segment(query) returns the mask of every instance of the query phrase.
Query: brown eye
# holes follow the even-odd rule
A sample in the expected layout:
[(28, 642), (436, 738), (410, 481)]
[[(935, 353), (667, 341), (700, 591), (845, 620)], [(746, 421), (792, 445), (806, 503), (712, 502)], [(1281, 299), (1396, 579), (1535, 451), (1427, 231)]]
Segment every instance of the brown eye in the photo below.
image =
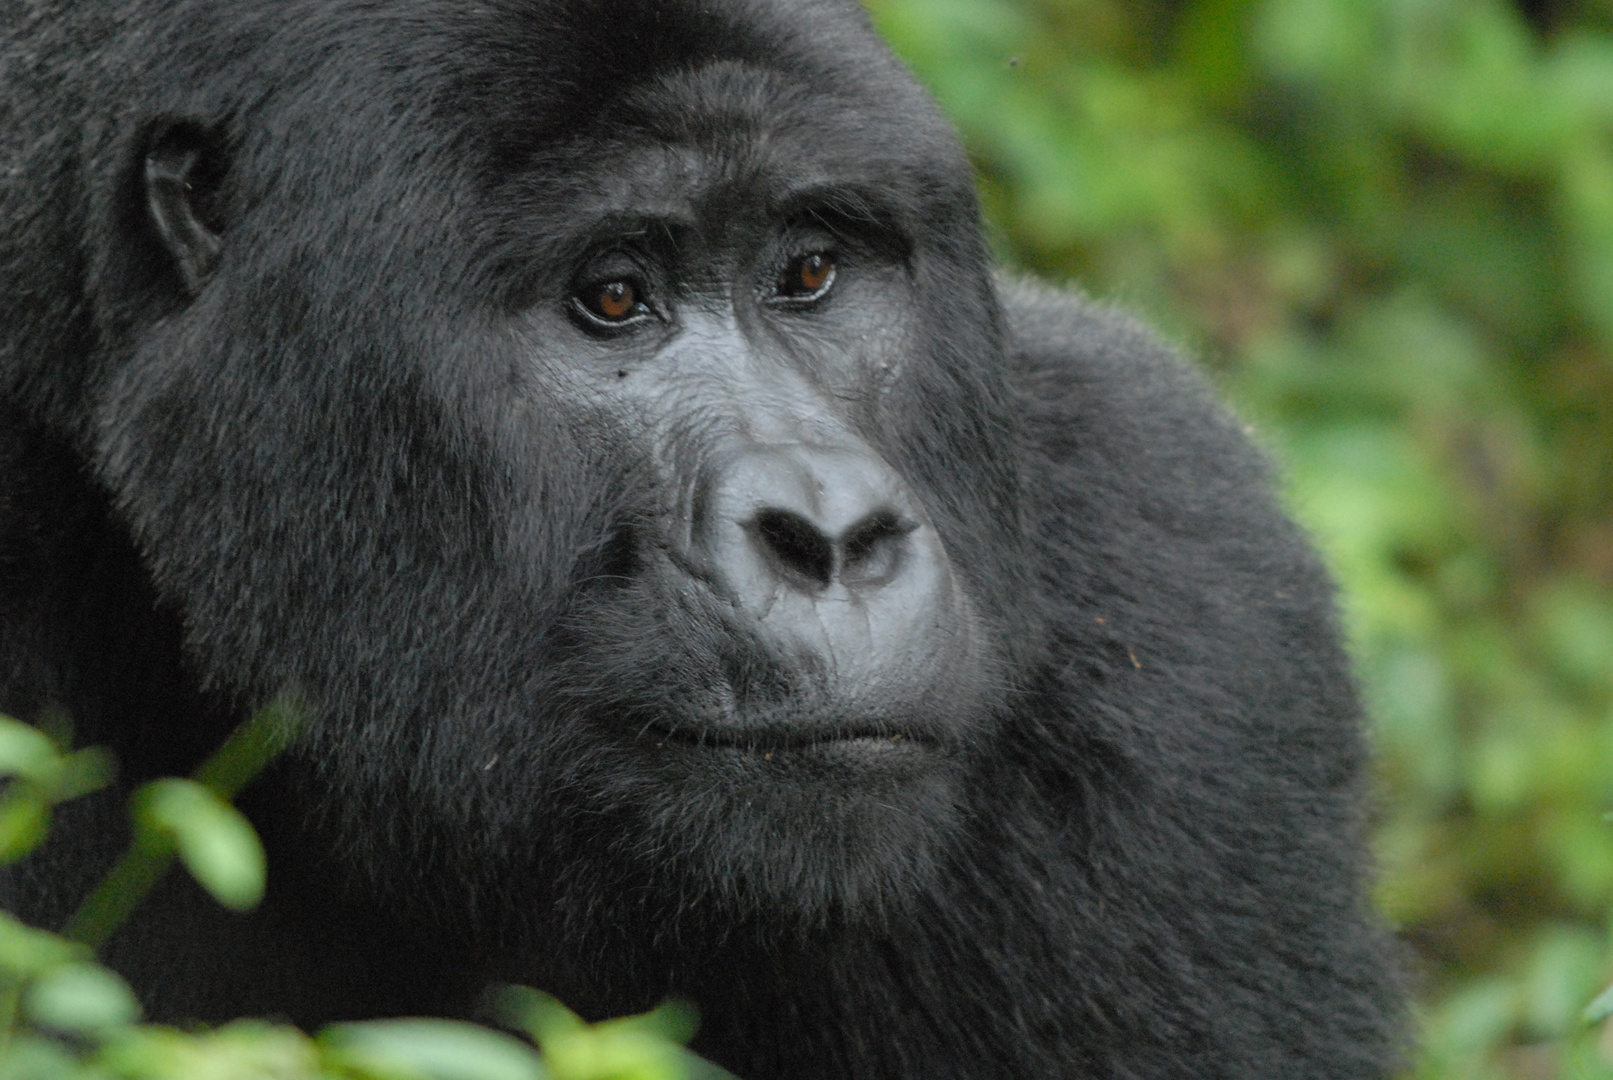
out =
[(778, 285), (779, 294), (784, 297), (799, 299), (814, 298), (826, 292), (834, 278), (835, 266), (832, 256), (826, 253), (819, 252), (796, 257), (787, 265)]
[(631, 320), (648, 311), (632, 281), (619, 279), (600, 283), (586, 288), (578, 295), (578, 302), (590, 316), (600, 321), (610, 323), (621, 323)]

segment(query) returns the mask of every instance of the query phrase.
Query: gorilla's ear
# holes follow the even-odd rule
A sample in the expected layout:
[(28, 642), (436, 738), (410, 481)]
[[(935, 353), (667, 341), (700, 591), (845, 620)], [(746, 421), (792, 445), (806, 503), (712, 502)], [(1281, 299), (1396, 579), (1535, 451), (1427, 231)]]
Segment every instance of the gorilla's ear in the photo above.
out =
[(197, 295), (216, 267), (222, 248), (222, 239), (206, 213), (225, 170), (216, 143), (191, 125), (176, 125), (157, 131), (144, 158), (144, 184), (146, 207), (159, 236), (173, 258), (190, 295)]

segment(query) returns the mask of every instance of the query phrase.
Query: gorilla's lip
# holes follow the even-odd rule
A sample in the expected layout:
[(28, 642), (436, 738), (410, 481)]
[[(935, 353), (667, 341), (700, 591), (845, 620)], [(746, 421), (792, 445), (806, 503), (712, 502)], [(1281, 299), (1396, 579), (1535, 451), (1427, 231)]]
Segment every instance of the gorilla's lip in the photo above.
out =
[(811, 729), (775, 725), (745, 726), (727, 724), (689, 725), (663, 725), (656, 722), (645, 730), (658, 741), (668, 741), (690, 746), (746, 750), (763, 753), (858, 743), (874, 746), (889, 743), (892, 747), (923, 745), (926, 740), (905, 729), (876, 725)]

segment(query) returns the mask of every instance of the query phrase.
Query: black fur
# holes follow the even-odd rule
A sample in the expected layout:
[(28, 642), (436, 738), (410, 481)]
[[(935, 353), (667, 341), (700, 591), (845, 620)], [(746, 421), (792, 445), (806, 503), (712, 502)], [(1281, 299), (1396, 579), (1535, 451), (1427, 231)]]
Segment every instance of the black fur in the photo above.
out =
[[(121, 789), (66, 808), (50, 846), (7, 878), (9, 905), (46, 924), (61, 920), (122, 844), (122, 799), (139, 779), (188, 770), (268, 694), (295, 685), (315, 718), (301, 743), (244, 798), (272, 854), (269, 898), (251, 917), (227, 915), (176, 876), (108, 949), (160, 1019), (277, 1014), (304, 1024), (389, 1013), (470, 1013), (489, 981), (530, 981), (597, 1016), (644, 1008), (675, 992), (701, 1005), (700, 1049), (745, 1077), (1372, 1077), (1392, 1067), (1401, 1018), (1391, 947), (1363, 904), (1363, 730), (1322, 570), (1268, 495), (1267, 468), (1196, 377), (1123, 315), (989, 275), (966, 162), (933, 107), (875, 38), (855, 4), (838, 0), (517, 0), (344, 4), (322, 0), (0, 0), (0, 709), (27, 718), (56, 703), (124, 763)], [(910, 485), (946, 545), (981, 651), (913, 714), (936, 725), (939, 766), (916, 780), (843, 781), (833, 769), (797, 771), (760, 787), (645, 765), (640, 717), (677, 716), (738, 650), (737, 689), (805, 724), (808, 675), (745, 652), (719, 603), (668, 600), (666, 582), (640, 570), (657, 495), (655, 455), (561, 392), (580, 360), (561, 323), (531, 322), (569, 287), (577, 224), (644, 176), (635, 155), (661, 145), (698, 155), (742, 201), (718, 210), (739, 221), (795, 173), (825, 178), (845, 215), (879, 219), (903, 342), (886, 389), (843, 401), (841, 419)], [(178, 190), (220, 247), (174, 258), (174, 230), (152, 224), (142, 166), (156, 148), (198, 168)]]

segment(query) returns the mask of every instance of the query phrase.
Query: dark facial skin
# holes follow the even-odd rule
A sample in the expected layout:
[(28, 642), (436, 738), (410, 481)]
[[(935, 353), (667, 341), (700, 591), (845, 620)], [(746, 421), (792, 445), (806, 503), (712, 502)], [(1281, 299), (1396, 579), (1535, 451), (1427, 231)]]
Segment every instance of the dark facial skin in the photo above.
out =
[(636, 154), (600, 175), (629, 178), (578, 224), (574, 255), (517, 318), (541, 392), (638, 465), (640, 500), (618, 526), (611, 572), (594, 584), (571, 627), (587, 656), (608, 655), (628, 626), (662, 640), (666, 655), (640, 687), (629, 681), (584, 706), (608, 740), (628, 744), (674, 816), (687, 822), (716, 804), (759, 841), (742, 863), (708, 868), (712, 874), (768, 879), (787, 891), (790, 872), (766, 872), (781, 846), (789, 861), (814, 852), (890, 868), (911, 864), (886, 849), (923, 847), (914, 828), (938, 837), (961, 797), (961, 750), (980, 724), (986, 649), (970, 599), (920, 494), (872, 445), (881, 401), (917, 353), (912, 322), (917, 303), (902, 236), (876, 216), (855, 220), (836, 208), (847, 199), (829, 182), (798, 191), (763, 173), (737, 177), (694, 152)]

